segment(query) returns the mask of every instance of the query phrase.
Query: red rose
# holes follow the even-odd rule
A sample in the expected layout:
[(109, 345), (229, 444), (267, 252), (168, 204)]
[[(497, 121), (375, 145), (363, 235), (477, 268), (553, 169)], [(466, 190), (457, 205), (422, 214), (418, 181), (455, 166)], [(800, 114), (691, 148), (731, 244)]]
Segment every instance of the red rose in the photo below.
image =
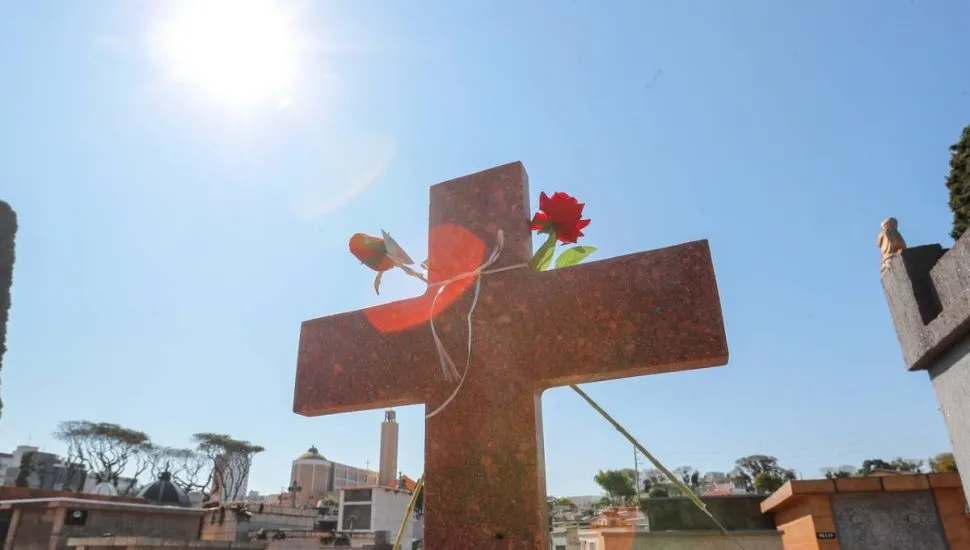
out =
[(540, 195), (539, 208), (532, 221), (532, 229), (544, 233), (554, 233), (559, 241), (566, 243), (574, 243), (584, 235), (581, 230), (590, 224), (591, 219), (582, 219), (582, 215), (585, 204), (580, 202), (574, 197), (562, 192), (556, 192), (550, 198), (543, 191)]
[(352, 236), (349, 243), (349, 247), (352, 254), (360, 260), (363, 264), (372, 269), (379, 272), (387, 271), (395, 267), (396, 263), (388, 254), (384, 239), (367, 235), (362, 233), (357, 233)]

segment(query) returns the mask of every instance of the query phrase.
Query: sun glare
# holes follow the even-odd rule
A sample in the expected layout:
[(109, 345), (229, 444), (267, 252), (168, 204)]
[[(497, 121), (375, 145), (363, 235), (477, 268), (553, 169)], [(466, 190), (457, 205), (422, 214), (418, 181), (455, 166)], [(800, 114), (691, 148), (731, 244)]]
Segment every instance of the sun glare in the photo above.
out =
[(172, 18), (159, 26), (155, 37), (164, 61), (175, 80), (195, 85), (217, 101), (231, 108), (243, 107), (261, 101), (268, 101), (281, 108), (289, 103), (297, 67), (295, 40), (285, 12), (271, 0), (195, 0), (182, 4)]

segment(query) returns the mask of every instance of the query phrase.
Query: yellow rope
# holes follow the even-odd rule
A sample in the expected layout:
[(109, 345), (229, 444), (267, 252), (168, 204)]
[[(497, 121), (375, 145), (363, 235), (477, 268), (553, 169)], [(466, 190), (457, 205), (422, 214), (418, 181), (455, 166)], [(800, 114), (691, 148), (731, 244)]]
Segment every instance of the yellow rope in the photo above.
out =
[(396, 538), (395, 542), (393, 546), (393, 550), (399, 550), (400, 545), (406, 528), (409, 522), (415, 506), (418, 496), (423, 489), (424, 481), (423, 474), (419, 479), (413, 492), (407, 508), (405, 516)]
[(713, 516), (704, 503), (692, 490), (665, 467), (625, 429), (591, 398), (576, 385), (569, 385), (576, 392), (629, 441), (660, 471), (679, 489), (706, 515), (710, 518), (721, 531), (741, 548), (745, 549), (743, 545)]
[[(589, 396), (576, 385), (569, 386), (577, 393), (595, 410), (629, 441), (659, 470), (683, 493), (687, 495), (688, 499), (708, 517), (709, 517), (720, 530), (739, 547), (744, 550), (744, 546), (713, 516), (704, 503), (691, 489), (661, 463), (624, 428)], [(398, 550), (406, 527), (412, 515), (418, 495), (423, 490), (424, 476), (422, 475), (417, 484), (407, 508), (405, 516), (392, 549)]]

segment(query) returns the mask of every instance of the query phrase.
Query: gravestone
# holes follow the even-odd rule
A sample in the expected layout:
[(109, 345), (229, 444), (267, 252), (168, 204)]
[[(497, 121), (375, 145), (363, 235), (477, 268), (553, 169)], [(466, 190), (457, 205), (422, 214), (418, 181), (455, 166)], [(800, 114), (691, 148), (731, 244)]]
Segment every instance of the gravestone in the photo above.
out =
[(544, 272), (520, 266), (532, 257), (529, 193), (524, 165), (513, 163), (435, 185), (431, 189), (429, 249), (429, 290), (420, 297), (307, 321), (301, 327), (293, 411), (309, 416), (425, 403), (429, 412), (441, 406), (453, 393), (456, 382), (444, 380), (428, 322), (431, 315), (443, 344), (463, 368), (467, 344), (466, 319), (472, 301), (474, 278), (462, 279), (439, 288), (433, 285), (480, 267), (496, 246), (500, 229), (504, 235), (504, 248), (491, 268), (505, 271), (483, 275), (473, 322), (473, 346), (468, 373), (458, 395), (439, 413), (426, 421), (424, 542), (428, 549), (461, 548), (465, 550), (504, 548), (548, 550), (548, 541), (540, 395), (547, 387), (724, 365), (728, 352), (717, 287), (708, 243), (701, 241)]
[(970, 481), (965, 477), (970, 470), (970, 232), (966, 232), (949, 251), (937, 244), (908, 248), (891, 258), (881, 280), (907, 368), (912, 371), (927, 371), (934, 387), (948, 431), (958, 469), (961, 473), (965, 493), (970, 487)]
[(949, 547), (942, 526), (933, 496), (929, 490), (888, 493), (836, 493), (831, 498), (832, 513), (838, 536), (840, 550), (945, 550)]

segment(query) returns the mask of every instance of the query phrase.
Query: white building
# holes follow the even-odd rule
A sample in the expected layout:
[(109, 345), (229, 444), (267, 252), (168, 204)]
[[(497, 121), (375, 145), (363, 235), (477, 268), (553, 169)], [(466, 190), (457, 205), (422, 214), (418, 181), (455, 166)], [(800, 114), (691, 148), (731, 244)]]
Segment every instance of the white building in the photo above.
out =
[[(388, 532), (389, 542), (393, 543), (403, 522), (406, 511), (412, 495), (411, 491), (386, 487), (372, 486), (341, 489), (339, 499), (338, 532), (349, 533), (374, 533), (382, 531)], [(412, 515), (402, 540), (401, 548), (411, 548), (412, 542), (423, 538), (423, 522)]]

